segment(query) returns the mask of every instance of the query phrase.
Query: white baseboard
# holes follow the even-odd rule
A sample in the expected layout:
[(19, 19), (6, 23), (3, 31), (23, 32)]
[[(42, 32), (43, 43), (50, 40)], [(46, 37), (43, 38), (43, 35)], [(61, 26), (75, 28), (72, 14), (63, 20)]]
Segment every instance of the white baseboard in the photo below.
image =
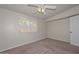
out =
[(60, 41), (68, 43), (70, 43), (70, 42), (63, 40), (59, 40), (55, 38), (47, 38), (50, 39)]
[(4, 49), (0, 50), (0, 52), (1, 52), (11, 49), (18, 47), (23, 45), (28, 44), (41, 40), (46, 39), (44, 38), (42, 39), (34, 40), (27, 43), (26, 42), (19, 44), (15, 46)]
[(71, 42), (70, 44), (75, 46), (79, 47), (79, 44)]

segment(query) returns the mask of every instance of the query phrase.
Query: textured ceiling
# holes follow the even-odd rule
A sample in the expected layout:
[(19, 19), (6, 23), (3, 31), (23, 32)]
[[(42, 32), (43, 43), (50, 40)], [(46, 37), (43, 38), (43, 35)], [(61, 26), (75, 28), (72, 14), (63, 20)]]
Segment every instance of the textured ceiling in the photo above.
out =
[(54, 15), (58, 15), (57, 14), (69, 9), (76, 6), (78, 5), (72, 4), (45, 4), (47, 5), (56, 6), (56, 10), (46, 10), (46, 15), (41, 14), (43, 15), (41, 15), (36, 13), (37, 9), (38, 8), (32, 7), (27, 6), (27, 4), (1, 4), (0, 7), (3, 8), (17, 12), (25, 14), (28, 16), (33, 17), (39, 19), (44, 19), (42, 20), (47, 19), (48, 19), (54, 16)]

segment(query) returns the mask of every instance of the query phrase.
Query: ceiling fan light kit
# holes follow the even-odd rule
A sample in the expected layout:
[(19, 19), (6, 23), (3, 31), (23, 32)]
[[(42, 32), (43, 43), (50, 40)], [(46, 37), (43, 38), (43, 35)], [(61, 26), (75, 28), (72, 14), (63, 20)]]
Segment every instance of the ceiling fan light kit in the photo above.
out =
[(38, 5), (28, 5), (28, 6), (37, 8), (37, 13), (40, 14), (46, 15), (46, 10), (56, 10), (56, 6), (49, 6), (42, 4)]
[(42, 8), (38, 8), (37, 11), (40, 12), (44, 12), (46, 11)]

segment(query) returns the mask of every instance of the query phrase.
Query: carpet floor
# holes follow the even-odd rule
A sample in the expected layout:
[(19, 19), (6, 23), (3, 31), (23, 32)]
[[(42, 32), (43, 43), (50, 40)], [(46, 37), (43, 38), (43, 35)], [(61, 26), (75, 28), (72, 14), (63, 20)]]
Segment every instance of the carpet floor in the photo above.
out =
[(6, 54), (4, 53), (11, 54), (78, 54), (79, 52), (79, 47), (74, 46), (68, 43), (64, 42), (51, 39), (46, 39), (42, 40), (29, 44), (18, 47), (11, 49), (10, 49), (6, 51), (1, 52), (3, 53)]

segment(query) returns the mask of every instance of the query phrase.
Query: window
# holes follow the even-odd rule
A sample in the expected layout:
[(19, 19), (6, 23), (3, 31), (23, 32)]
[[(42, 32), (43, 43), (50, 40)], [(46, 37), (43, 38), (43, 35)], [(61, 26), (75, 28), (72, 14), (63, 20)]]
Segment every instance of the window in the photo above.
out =
[(18, 31), (21, 32), (36, 32), (37, 30), (37, 22), (36, 21), (28, 20), (25, 18), (18, 20)]

